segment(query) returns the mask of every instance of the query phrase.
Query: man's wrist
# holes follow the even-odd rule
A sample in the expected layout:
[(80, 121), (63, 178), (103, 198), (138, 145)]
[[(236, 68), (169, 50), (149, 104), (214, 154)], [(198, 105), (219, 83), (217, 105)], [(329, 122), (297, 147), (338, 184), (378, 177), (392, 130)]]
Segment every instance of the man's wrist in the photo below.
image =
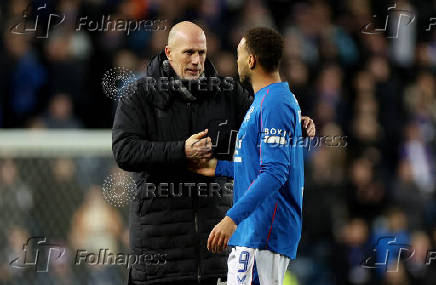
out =
[(186, 141), (179, 141), (179, 148), (180, 148), (179, 152), (178, 152), (180, 156), (176, 158), (180, 159), (180, 161), (185, 162), (188, 160), (188, 156), (186, 150)]
[(226, 215), (224, 218), (226, 221), (232, 223), (233, 225), (237, 225), (236, 224), (232, 218)]

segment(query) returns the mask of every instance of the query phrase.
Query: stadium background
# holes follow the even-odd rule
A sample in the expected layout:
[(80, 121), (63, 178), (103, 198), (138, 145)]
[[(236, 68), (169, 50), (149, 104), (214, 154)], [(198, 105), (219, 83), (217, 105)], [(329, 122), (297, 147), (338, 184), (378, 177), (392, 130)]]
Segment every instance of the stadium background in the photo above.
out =
[[(425, 266), (427, 250), (436, 248), (435, 146), (436, 102), (436, 27), (427, 32), (432, 17), (436, 17), (436, 1), (399, 1), (395, 2), (356, 0), (302, 1), (183, 0), (179, 1), (130, 0), (95, 0), (33, 1), (27, 21), (34, 21), (37, 7), (47, 4), (47, 11), (39, 17), (43, 24), (47, 22), (49, 11), (66, 16), (65, 21), (51, 29), (48, 38), (39, 38), (33, 33), (13, 34), (10, 28), (23, 21), (23, 12), (28, 10), (28, 1), (14, 0), (0, 2), (0, 128), (0, 253), (0, 284), (122, 284), (127, 270), (121, 266), (74, 266), (75, 249), (109, 248), (114, 252), (127, 252), (127, 207), (116, 208), (102, 200), (101, 189), (106, 177), (120, 173), (110, 153), (110, 131), (115, 103), (102, 92), (102, 79), (105, 72), (115, 67), (123, 67), (140, 76), (149, 59), (164, 47), (169, 27), (180, 20), (191, 20), (203, 26), (207, 35), (208, 55), (222, 76), (236, 76), (236, 46), (244, 30), (263, 24), (277, 29), (286, 37), (286, 50), (282, 65), (283, 80), (287, 80), (300, 103), (303, 113), (315, 119), (318, 136), (347, 136), (347, 147), (322, 146), (307, 152), (304, 206), (304, 230), (297, 260), (291, 265), (286, 284), (434, 284), (436, 273), (435, 264)], [(50, 264), (49, 272), (36, 273), (34, 269), (15, 269), (8, 264), (12, 259), (22, 255), (22, 246), (29, 237), (43, 235), (50, 242), (67, 248), (67, 254)], [(148, 19), (163, 21), (166, 31), (111, 32), (76, 31), (78, 18), (101, 19), (102, 15), (110, 15), (115, 19)], [(362, 267), (361, 263), (375, 252), (384, 255), (388, 246), (403, 244), (416, 251), (413, 256), (399, 265), (398, 270), (386, 270), (396, 256), (392, 247), (388, 265), (372, 269)], [(378, 237), (397, 237), (393, 245), (376, 244)], [(401, 12), (414, 20), (408, 24), (395, 22)], [(383, 27), (388, 13), (391, 18), (386, 32), (374, 29)], [(388, 10), (395, 3), (397, 8)]]

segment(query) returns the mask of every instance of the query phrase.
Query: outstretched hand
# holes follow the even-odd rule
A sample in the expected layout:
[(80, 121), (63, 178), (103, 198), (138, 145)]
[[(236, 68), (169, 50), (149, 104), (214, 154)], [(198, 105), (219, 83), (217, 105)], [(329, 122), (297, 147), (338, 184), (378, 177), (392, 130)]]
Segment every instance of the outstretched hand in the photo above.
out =
[(234, 221), (229, 217), (225, 216), (214, 228), (211, 232), (208, 239), (207, 245), (207, 249), (213, 253), (218, 253), (224, 250), (228, 245), (230, 239), (237, 227)]

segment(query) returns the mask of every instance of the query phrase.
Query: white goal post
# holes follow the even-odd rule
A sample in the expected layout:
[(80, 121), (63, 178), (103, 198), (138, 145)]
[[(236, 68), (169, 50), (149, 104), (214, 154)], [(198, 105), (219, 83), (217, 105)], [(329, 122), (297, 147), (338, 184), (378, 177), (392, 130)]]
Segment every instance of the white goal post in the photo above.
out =
[(111, 129), (82, 130), (78, 129), (73, 130), (55, 129), (46, 130), (20, 129), (0, 129), (0, 157), (32, 157), (36, 156), (40, 157), (55, 156), (75, 156), (79, 154), (82, 156), (92, 155), (90, 156), (112, 156), (112, 150), (111, 146), (112, 142)]

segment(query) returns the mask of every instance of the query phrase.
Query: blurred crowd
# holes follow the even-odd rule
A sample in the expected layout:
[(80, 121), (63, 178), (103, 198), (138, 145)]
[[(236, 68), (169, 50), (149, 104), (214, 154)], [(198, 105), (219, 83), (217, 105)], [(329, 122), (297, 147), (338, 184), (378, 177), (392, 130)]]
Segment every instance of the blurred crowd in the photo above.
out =
[[(426, 266), (428, 251), (436, 248), (436, 26), (431, 29), (431, 18), (436, 16), (436, 1), (401, 1), (393, 2), (362, 0), (289, 1), (198, 0), (165, 1), (151, 0), (85, 0), (33, 1), (16, 0), (0, 2), (0, 63), (0, 128), (111, 128), (114, 102), (103, 94), (101, 80), (106, 71), (115, 67), (123, 67), (141, 76), (149, 60), (165, 46), (168, 29), (180, 20), (192, 20), (206, 30), (208, 58), (212, 60), (220, 75), (237, 77), (236, 46), (244, 31), (255, 26), (270, 26), (281, 32), (286, 39), (285, 56), (281, 65), (282, 79), (287, 81), (299, 101), (303, 114), (314, 118), (319, 136), (345, 136), (347, 143), (345, 147), (322, 146), (307, 152), (304, 200), (304, 230), (297, 260), (290, 265), (293, 284), (433, 284), (436, 277), (436, 261)], [(79, 17), (100, 21), (103, 15), (110, 15), (114, 19), (158, 20), (167, 29), (156, 31), (135, 31), (128, 35), (123, 31), (76, 31)], [(70, 211), (63, 238), (78, 246), (78, 238), (82, 233), (70, 233), (67, 225), (74, 223), (84, 231), (90, 222), (87, 217), (97, 214), (86, 200), (95, 199), (95, 185), (81, 186), (81, 176), (75, 175), (75, 179), (56, 183), (84, 190), (74, 209), (61, 209)], [(35, 182), (13, 184), (15, 191), (8, 190), (13, 182), (14, 162), (1, 160), (0, 197), (14, 196), (20, 209), (36, 210), (31, 189)], [(39, 38), (33, 33), (13, 34), (10, 27), (25, 21), (32, 23), (44, 2), (49, 12), (41, 13), (39, 20), (46, 25), (50, 12), (66, 16), (60, 25), (52, 24), (48, 38)], [(110, 245), (121, 239), (122, 228), (113, 224), (112, 228), (103, 230)], [(12, 244), (34, 229), (11, 227), (9, 238)], [(406, 256), (397, 264), (396, 259), (399, 243), (413, 250), (413, 256)], [(391, 255), (384, 266), (379, 264), (388, 248)], [(393, 243), (383, 243), (383, 237), (396, 238)], [(27, 212), (22, 212), (21, 218), (27, 220)]]
[[(122, 265), (112, 265), (110, 260), (103, 264), (103, 256), (97, 265), (92, 259), (78, 259), (78, 252), (84, 252), (83, 256), (99, 253), (100, 249), (106, 249), (113, 254), (128, 254), (128, 230), (127, 207), (119, 209), (106, 202), (103, 197), (101, 183), (108, 177), (114, 177), (115, 181), (110, 190), (116, 192), (121, 190), (119, 184), (124, 182), (124, 174), (115, 166), (112, 157), (71, 157), (64, 155), (57, 157), (11, 158), (0, 158), (0, 210), (2, 214), (0, 240), (0, 252), (2, 257), (0, 263), (0, 283), (7, 285), (33, 284), (38, 285), (121, 284), (126, 281), (126, 268)], [(56, 248), (65, 248), (64, 254), (59, 258)], [(45, 245), (51, 245), (51, 250)]]

